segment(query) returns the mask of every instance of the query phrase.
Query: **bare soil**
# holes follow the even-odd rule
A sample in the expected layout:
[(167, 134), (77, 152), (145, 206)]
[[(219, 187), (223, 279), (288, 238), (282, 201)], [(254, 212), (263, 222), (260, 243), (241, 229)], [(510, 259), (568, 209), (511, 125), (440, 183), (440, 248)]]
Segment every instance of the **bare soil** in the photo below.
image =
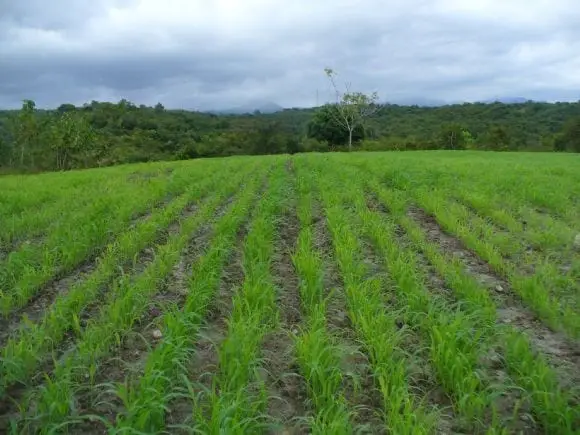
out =
[[(292, 206), (285, 210), (277, 229), (277, 235), (272, 262), (272, 272), (277, 290), (277, 306), (279, 307), (280, 321), (278, 328), (265, 336), (262, 346), (262, 355), (264, 359), (265, 383), (269, 397), (268, 404), (268, 415), (272, 417), (274, 424), (272, 433), (300, 434), (307, 433), (296, 418), (305, 415), (305, 404), (307, 397), (305, 382), (299, 373), (292, 336), (296, 334), (302, 321), (299, 282), (291, 257), (296, 248), (296, 242), (300, 228), (300, 224), (295, 213), (295, 204), (292, 202)], [(292, 166), (287, 163), (287, 170), (292, 171)]]

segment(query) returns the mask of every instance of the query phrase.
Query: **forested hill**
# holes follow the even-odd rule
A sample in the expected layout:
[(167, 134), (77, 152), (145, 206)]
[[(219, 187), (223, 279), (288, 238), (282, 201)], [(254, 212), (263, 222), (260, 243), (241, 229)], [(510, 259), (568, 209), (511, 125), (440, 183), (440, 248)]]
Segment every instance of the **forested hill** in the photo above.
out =
[[(288, 109), (270, 114), (221, 115), (179, 110), (167, 110), (160, 103), (154, 107), (137, 106), (125, 100), (116, 103), (92, 102), (81, 107), (65, 104), (54, 110), (38, 110), (33, 102), (27, 100), (19, 111), (0, 111), (0, 164), (4, 169), (25, 170), (45, 170), (100, 166), (131, 162), (245, 154), (261, 154), (338, 149), (345, 143), (345, 133), (329, 116), (329, 107), (310, 109)], [(518, 104), (482, 103), (429, 107), (384, 105), (354, 134), (358, 149), (435, 149), (439, 148), (509, 150), (580, 151), (580, 103), (547, 103), (527, 102)]]

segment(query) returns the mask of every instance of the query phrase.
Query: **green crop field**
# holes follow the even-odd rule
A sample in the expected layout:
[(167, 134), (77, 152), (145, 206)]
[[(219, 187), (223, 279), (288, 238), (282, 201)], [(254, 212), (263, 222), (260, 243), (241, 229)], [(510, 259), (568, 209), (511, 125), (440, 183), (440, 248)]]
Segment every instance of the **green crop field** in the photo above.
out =
[(152, 433), (257, 434), (262, 433), (371, 434), (580, 434), (580, 155), (433, 151), (409, 153), (343, 153), (207, 159), (0, 178), (0, 433), (147, 434)]

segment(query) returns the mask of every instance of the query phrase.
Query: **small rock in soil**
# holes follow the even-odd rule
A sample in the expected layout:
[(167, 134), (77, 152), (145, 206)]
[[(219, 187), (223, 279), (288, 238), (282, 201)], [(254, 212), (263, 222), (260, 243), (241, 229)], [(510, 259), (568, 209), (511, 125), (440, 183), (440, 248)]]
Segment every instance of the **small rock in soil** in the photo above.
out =
[(497, 285), (495, 288), (496, 291), (499, 292), (503, 292), (504, 290), (504, 289), (501, 285)]
[(153, 338), (157, 340), (161, 339), (163, 336), (162, 332), (158, 329), (154, 329), (152, 333)]

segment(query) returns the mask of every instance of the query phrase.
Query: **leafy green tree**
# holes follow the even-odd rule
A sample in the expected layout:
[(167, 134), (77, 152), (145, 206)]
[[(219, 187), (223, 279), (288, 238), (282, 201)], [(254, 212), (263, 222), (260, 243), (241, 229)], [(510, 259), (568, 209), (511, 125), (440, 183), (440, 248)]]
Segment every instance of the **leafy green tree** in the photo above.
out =
[(503, 126), (499, 125), (491, 125), (483, 136), (483, 144), (486, 149), (497, 151), (507, 151), (511, 149), (512, 142), (510, 137), (507, 131)]
[(76, 106), (72, 104), (66, 103), (65, 104), (61, 104), (57, 109), (58, 112), (63, 113), (68, 112), (72, 112), (76, 111)]
[(360, 127), (364, 128), (364, 122), (366, 118), (376, 112), (376, 103), (378, 99), (378, 95), (376, 92), (369, 95), (361, 92), (354, 92), (350, 91), (351, 85), (345, 82), (345, 91), (341, 92), (338, 87), (335, 80), (336, 74), (331, 68), (326, 68), (325, 72), (336, 94), (336, 102), (335, 104), (336, 110), (329, 113), (333, 115), (334, 121), (348, 132), (348, 145), (349, 151), (352, 150), (353, 138), (353, 134), (356, 128)]
[(295, 154), (299, 152), (300, 150), (300, 142), (298, 138), (294, 136), (288, 136), (286, 139), (286, 152), (290, 154)]
[(336, 105), (324, 105), (315, 112), (307, 126), (307, 136), (321, 142), (326, 142), (333, 145), (340, 146), (349, 144), (349, 138), (353, 144), (365, 139), (365, 131), (362, 125), (358, 125), (352, 132), (352, 137), (350, 137), (348, 131), (339, 125), (336, 120), (339, 115)]
[(74, 160), (82, 161), (86, 163), (90, 154), (90, 148), (95, 140), (95, 135), (93, 130), (84, 118), (69, 112), (64, 112), (52, 126), (52, 135), (50, 145), (54, 153), (55, 163), (56, 170), (64, 170), (71, 169)]
[(567, 121), (563, 127), (561, 132), (557, 136), (554, 145), (554, 149), (557, 151), (569, 151), (580, 152), (580, 117), (576, 118), (573, 118)]
[(32, 167), (34, 164), (32, 156), (37, 144), (40, 133), (39, 128), (40, 124), (36, 114), (36, 103), (32, 100), (24, 100), (21, 109), (13, 120), (11, 125), (12, 135), (15, 145), (19, 150), (19, 154), (20, 167), (25, 167), (25, 159), (28, 154)]
[(462, 150), (466, 148), (466, 140), (465, 129), (460, 125), (456, 123), (448, 124), (443, 126), (439, 134), (438, 141), (439, 148), (453, 150)]
[(463, 141), (464, 145), (465, 143), (465, 147), (469, 149), (474, 148), (475, 144), (475, 139), (469, 130), (465, 129), (462, 131)]
[(7, 139), (5, 139), (1, 134), (0, 136), (0, 166), (11, 166), (11, 162), (12, 150), (10, 146), (10, 144)]
[(283, 134), (281, 134), (281, 127), (279, 123), (270, 121), (258, 126), (250, 135), (254, 137), (252, 149), (252, 154), (276, 154), (286, 152), (286, 142)]

